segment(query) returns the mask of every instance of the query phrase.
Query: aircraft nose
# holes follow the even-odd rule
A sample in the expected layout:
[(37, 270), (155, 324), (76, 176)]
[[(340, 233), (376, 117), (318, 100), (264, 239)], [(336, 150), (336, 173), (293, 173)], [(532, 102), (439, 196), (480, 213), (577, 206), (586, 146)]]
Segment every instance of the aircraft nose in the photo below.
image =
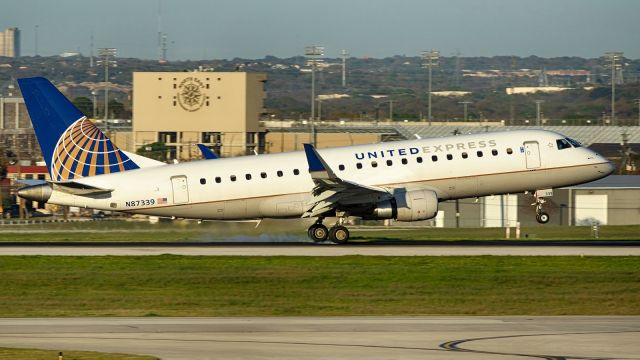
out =
[(614, 164), (612, 162), (608, 161), (607, 162), (606, 167), (607, 165), (607, 171), (606, 169), (607, 175), (608, 175), (614, 172), (615, 168)]
[(611, 162), (604, 158), (601, 159), (603, 159), (603, 163), (599, 164), (598, 167), (598, 171), (606, 176), (611, 174), (615, 171), (615, 167), (612, 162)]

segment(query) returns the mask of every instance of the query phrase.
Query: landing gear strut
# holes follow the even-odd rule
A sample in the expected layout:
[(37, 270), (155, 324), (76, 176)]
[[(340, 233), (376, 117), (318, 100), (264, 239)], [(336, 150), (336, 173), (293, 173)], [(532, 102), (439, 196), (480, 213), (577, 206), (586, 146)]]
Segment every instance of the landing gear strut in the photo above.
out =
[(345, 213), (338, 216), (338, 222), (333, 226), (329, 229), (321, 223), (325, 218), (319, 218), (316, 223), (309, 227), (308, 231), (308, 235), (313, 241), (317, 243), (326, 241), (327, 239), (334, 243), (339, 244), (344, 244), (348, 242), (350, 235), (349, 231), (346, 227), (342, 225), (347, 217)]
[(534, 192), (535, 202), (531, 205), (536, 207), (536, 218), (537, 222), (541, 224), (545, 224), (549, 222), (550, 218), (549, 214), (545, 212), (542, 209), (542, 205), (547, 201), (542, 197), (540, 197), (535, 193)]

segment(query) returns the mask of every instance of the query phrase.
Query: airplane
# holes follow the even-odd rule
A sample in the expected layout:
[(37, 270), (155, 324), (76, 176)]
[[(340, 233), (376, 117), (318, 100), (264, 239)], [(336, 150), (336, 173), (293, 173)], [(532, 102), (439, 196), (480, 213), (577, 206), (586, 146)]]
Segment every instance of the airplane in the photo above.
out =
[[(548, 223), (549, 215), (542, 210), (546, 190), (589, 182), (608, 176), (615, 169), (608, 160), (574, 140), (555, 132), (540, 130), (524, 130), (493, 132), (320, 149), (305, 143), (303, 151), (186, 162), (175, 164), (165, 164), (123, 151), (116, 146), (46, 79), (37, 77), (20, 79), (18, 81), (51, 177), (47, 183), (19, 189), (18, 195), (25, 199), (56, 204), (164, 217), (204, 220), (253, 220), (267, 218), (312, 218), (317, 220), (308, 229), (308, 236), (315, 242), (329, 241), (340, 244), (348, 242), (350, 234), (345, 224), (349, 217), (378, 220), (417, 221), (435, 218), (441, 201), (492, 195), (531, 192), (534, 197), (538, 223)], [(328, 218), (338, 218), (330, 228), (322, 223)]]

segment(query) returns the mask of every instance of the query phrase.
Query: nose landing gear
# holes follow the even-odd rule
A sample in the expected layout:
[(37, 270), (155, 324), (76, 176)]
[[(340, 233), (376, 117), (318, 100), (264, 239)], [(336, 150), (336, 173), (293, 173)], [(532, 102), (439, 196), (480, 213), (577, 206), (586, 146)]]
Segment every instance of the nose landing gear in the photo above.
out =
[(547, 201), (542, 196), (538, 196), (538, 192), (534, 192), (534, 194), (535, 202), (530, 205), (535, 206), (536, 216), (536, 221), (541, 224), (545, 224), (549, 222), (550, 218), (549, 214), (543, 211), (542, 208), (543, 204)]
[(544, 224), (548, 223), (548, 222), (550, 218), (548, 213), (540, 211), (536, 216), (537, 223)]

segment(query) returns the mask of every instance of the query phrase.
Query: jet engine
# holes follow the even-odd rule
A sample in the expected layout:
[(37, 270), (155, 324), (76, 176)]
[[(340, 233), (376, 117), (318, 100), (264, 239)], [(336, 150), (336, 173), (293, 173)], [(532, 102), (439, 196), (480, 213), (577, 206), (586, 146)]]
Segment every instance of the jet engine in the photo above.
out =
[(431, 219), (437, 215), (438, 207), (438, 200), (435, 192), (427, 190), (418, 190), (414, 191), (402, 191), (395, 194), (393, 198), (377, 203), (370, 216), (364, 218), (383, 219), (394, 219), (407, 222)]

